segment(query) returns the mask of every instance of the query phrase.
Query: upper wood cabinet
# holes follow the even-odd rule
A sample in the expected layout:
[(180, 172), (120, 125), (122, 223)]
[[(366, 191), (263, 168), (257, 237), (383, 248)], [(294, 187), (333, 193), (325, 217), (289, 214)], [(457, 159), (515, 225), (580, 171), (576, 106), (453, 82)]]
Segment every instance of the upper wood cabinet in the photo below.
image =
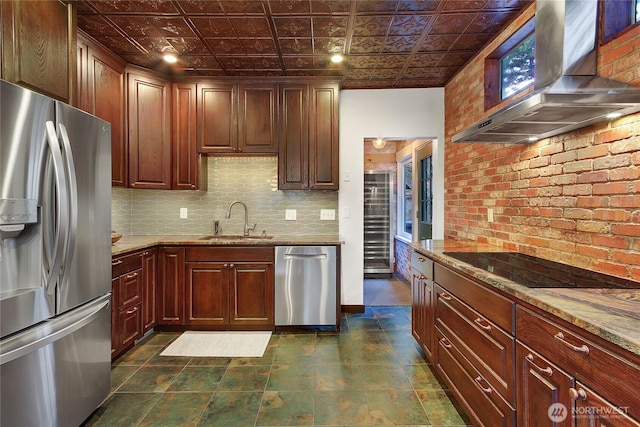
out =
[(277, 99), (278, 95), (277, 86), (273, 85), (239, 85), (239, 120), (238, 143), (238, 151), (246, 153), (270, 153), (277, 154), (278, 149), (276, 123), (277, 107)]
[(196, 108), (197, 89), (195, 84), (181, 83), (174, 83), (173, 88), (172, 157), (172, 189), (185, 190), (205, 189), (207, 181), (206, 174), (206, 157), (198, 154), (196, 137), (197, 133)]
[(10, 1), (2, 0), (0, 4), (0, 12), (2, 23), (2, 79), (13, 82), (75, 106), (76, 76), (76, 18), (77, 14), (75, 2), (43, 1)]
[(77, 81), (77, 107), (109, 122), (111, 127), (112, 186), (128, 186), (128, 156), (125, 133), (125, 72), (126, 62), (103, 47), (80, 31), (78, 38), (77, 52), (78, 56)]
[(310, 189), (331, 190), (339, 190), (338, 113), (338, 99), (339, 89), (337, 84), (323, 83), (306, 85), (281, 85), (280, 89), (279, 140), (279, 188), (283, 190), (306, 190)]
[(197, 84), (198, 97), (197, 116), (198, 130), (198, 151), (202, 153), (219, 154), (277, 154), (278, 150), (277, 141), (276, 117), (277, 111), (277, 84), (241, 84), (218, 82), (207, 82)]
[(133, 188), (164, 189), (170, 189), (172, 169), (171, 156), (171, 82), (137, 70), (127, 72), (128, 96), (128, 136), (129, 168), (129, 186)]

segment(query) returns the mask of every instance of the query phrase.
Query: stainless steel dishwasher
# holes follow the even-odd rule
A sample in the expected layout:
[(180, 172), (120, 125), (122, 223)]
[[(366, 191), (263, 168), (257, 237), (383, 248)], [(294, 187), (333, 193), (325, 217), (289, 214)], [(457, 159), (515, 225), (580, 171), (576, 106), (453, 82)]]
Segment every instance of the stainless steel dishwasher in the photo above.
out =
[(275, 246), (275, 326), (321, 326), (336, 325), (337, 305), (336, 246)]

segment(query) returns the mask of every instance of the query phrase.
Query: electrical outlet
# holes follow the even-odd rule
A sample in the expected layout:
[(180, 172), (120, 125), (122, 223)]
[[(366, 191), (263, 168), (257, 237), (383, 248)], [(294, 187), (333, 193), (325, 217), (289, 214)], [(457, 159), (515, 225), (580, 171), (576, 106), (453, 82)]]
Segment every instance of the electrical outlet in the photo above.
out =
[(297, 218), (297, 213), (296, 209), (286, 209), (285, 212), (285, 220), (296, 220)]
[(493, 208), (488, 208), (487, 211), (487, 219), (489, 223), (495, 222), (494, 221), (494, 212)]
[(188, 217), (188, 209), (186, 208), (180, 208), (180, 219), (187, 219)]
[(335, 209), (321, 209), (320, 215), (320, 219), (323, 220), (335, 220)]

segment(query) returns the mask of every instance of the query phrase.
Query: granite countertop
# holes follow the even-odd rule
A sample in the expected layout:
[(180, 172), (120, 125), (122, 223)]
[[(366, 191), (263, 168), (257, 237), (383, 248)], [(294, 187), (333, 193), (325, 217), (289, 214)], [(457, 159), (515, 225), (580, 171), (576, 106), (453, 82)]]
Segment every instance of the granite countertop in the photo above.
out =
[(619, 289), (529, 288), (443, 254), (443, 252), (502, 252), (506, 250), (495, 246), (468, 241), (438, 240), (425, 240), (411, 244), (417, 250), (441, 263), (452, 267), (516, 298), (548, 312), (568, 322), (627, 350), (640, 355), (640, 289)]
[(116, 243), (112, 247), (112, 255), (118, 255), (147, 248), (158, 245), (192, 245), (215, 246), (269, 246), (292, 245), (341, 245), (343, 242), (338, 235), (316, 235), (294, 236), (273, 236), (264, 239), (257, 236), (246, 238), (239, 236), (227, 238), (207, 239), (206, 235), (138, 235), (136, 236), (124, 236)]

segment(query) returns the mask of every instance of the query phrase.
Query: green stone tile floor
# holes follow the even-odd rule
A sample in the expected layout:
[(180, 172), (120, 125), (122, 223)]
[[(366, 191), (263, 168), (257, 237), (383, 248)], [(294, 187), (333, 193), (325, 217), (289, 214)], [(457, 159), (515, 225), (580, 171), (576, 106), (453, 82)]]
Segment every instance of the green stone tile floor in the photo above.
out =
[(411, 306), (369, 306), (364, 313), (344, 315), (341, 333), (323, 332), (275, 332), (262, 358), (208, 358), (164, 357), (158, 355), (179, 333), (154, 333), (112, 364), (112, 393), (85, 423), (83, 427), (104, 426), (218, 426), (222, 427), (291, 426), (466, 426), (469, 420), (454, 407), (446, 389), (439, 383), (410, 333)]

